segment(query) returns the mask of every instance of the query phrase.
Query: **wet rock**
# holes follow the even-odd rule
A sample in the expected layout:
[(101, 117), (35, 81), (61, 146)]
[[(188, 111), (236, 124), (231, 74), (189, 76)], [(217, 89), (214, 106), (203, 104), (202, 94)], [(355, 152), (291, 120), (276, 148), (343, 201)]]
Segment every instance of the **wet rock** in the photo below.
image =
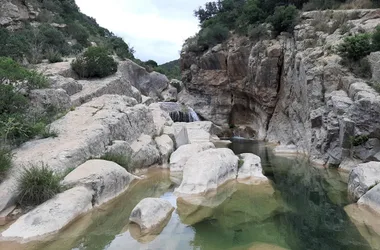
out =
[(180, 146), (170, 157), (170, 170), (171, 172), (182, 171), (186, 163), (193, 155), (211, 148), (215, 148), (214, 144), (210, 142), (205, 142), (207, 143), (197, 143)]
[(237, 175), (238, 161), (238, 157), (229, 149), (221, 148), (223, 149), (210, 149), (193, 155), (185, 164), (183, 172), (183, 179), (181, 185), (175, 190), (177, 194), (182, 195), (202, 194), (214, 189), (229, 180), (235, 179)]
[(163, 199), (155, 198), (145, 198), (137, 204), (135, 208), (133, 209), (129, 218), (130, 221), (136, 223), (140, 227), (142, 234), (148, 234), (158, 228), (162, 228), (162, 223), (170, 216), (174, 209), (172, 205), (167, 201)]
[(79, 216), (92, 208), (92, 203), (91, 203), (93, 195), (92, 191), (84, 187), (75, 187), (57, 195), (52, 199), (35, 208), (35, 209), (19, 218), (19, 219), (0, 235), (3, 237), (10, 239), (32, 240), (34, 238), (41, 236), (45, 236), (57, 232), (62, 229)]
[(93, 191), (93, 195), (92, 202), (93, 206), (98, 206), (116, 197), (128, 188), (129, 185), (136, 177), (126, 171), (124, 168), (113, 162), (101, 160), (89, 160), (75, 169), (66, 176), (62, 182), (62, 184), (68, 187), (83, 186)]
[(248, 183), (252, 183), (259, 184), (263, 182), (269, 181), (267, 177), (263, 175), (263, 170), (261, 164), (261, 159), (259, 156), (249, 153), (239, 154), (240, 161), (242, 161), (242, 165), (239, 167), (238, 172), (237, 179), (239, 182)]
[(350, 174), (348, 184), (348, 193), (351, 198), (355, 201), (359, 200), (367, 191), (379, 183), (380, 183), (380, 162), (370, 162), (366, 163), (360, 164), (351, 171)]

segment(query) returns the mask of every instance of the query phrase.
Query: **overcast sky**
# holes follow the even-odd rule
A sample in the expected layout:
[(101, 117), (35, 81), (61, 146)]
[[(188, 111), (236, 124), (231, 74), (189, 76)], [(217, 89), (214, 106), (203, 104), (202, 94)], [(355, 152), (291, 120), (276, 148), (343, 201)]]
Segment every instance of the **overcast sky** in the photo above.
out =
[(179, 52), (185, 39), (195, 34), (199, 28), (197, 19), (193, 15), (193, 10), (210, 0), (108, 0), (104, 1), (96, 0), (76, 0), (76, 1), (82, 12), (95, 18), (100, 25), (120, 36), (129, 44), (135, 48), (136, 52), (135, 56), (142, 60), (152, 59), (156, 61), (160, 64), (179, 58)]

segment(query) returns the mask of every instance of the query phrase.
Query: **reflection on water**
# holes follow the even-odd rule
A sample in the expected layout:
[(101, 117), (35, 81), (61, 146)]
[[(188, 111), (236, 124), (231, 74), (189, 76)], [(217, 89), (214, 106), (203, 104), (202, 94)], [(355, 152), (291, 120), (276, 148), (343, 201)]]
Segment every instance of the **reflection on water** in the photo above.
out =
[[(253, 152), (261, 157), (265, 173), (271, 179), (271, 183), (260, 185), (247, 185), (234, 182), (228, 183), (206, 197), (178, 199), (172, 194), (179, 181), (166, 171), (156, 171), (147, 178), (139, 182), (124, 195), (106, 206), (98, 209), (83, 217), (50, 241), (33, 246), (29, 245), (25, 249), (59, 250), (68, 249), (86, 249), (90, 250), (103, 249), (111, 250), (134, 249), (200, 249), (204, 250), (227, 249), (286, 249), (303, 250), (307, 249), (326, 250), (370, 249), (367, 243), (346, 215), (343, 207), (348, 204), (345, 183), (347, 177), (336, 171), (311, 167), (307, 160), (300, 158), (289, 159), (275, 156), (263, 143), (238, 141), (231, 144), (231, 148), (237, 153)], [(140, 238), (129, 231), (128, 222), (129, 215), (136, 204), (145, 197), (161, 197), (171, 202), (177, 209), (161, 233), (150, 237)], [(22, 249), (18, 246), (0, 245), (0, 250), (4, 246), (9, 246), (3, 249)]]

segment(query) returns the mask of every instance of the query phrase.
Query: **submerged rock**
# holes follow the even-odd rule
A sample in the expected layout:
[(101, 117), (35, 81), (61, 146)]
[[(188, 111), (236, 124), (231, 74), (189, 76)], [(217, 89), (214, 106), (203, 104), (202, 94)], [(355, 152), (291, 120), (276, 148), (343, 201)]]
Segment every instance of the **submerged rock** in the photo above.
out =
[(237, 180), (240, 182), (249, 183), (253, 183), (258, 184), (264, 182), (269, 181), (267, 177), (263, 174), (263, 170), (261, 164), (261, 159), (260, 157), (250, 153), (246, 153), (239, 155), (239, 156), (242, 162), (242, 164), (239, 169), (238, 172)]
[(92, 202), (94, 206), (98, 206), (114, 198), (126, 190), (131, 182), (137, 177), (127, 172), (124, 168), (113, 162), (102, 160), (89, 160), (75, 169), (66, 176), (62, 182), (62, 184), (68, 187), (83, 186), (93, 191), (93, 197)]
[(171, 172), (182, 171), (185, 165), (189, 158), (198, 153), (206, 150), (211, 148), (215, 148), (214, 144), (210, 142), (206, 142), (204, 143), (196, 143), (192, 144), (184, 145), (178, 148), (170, 157), (170, 170)]
[(167, 220), (171, 215), (174, 209), (170, 202), (163, 199), (157, 198), (145, 198), (137, 204), (135, 208), (133, 209), (129, 218), (130, 221), (135, 223), (139, 226), (141, 230), (141, 234), (148, 234), (153, 232), (158, 229), (161, 230), (166, 224), (162, 226), (161, 224), (165, 221), (168, 222)]
[(355, 201), (359, 200), (367, 191), (379, 183), (380, 183), (380, 162), (370, 162), (366, 163), (360, 164), (351, 171), (350, 174), (348, 184), (348, 193), (351, 198)]
[(52, 199), (44, 203), (28, 213), (19, 218), (19, 219), (0, 235), (3, 237), (10, 239), (14, 239), (31, 240), (40, 236), (45, 236), (59, 231), (79, 216), (92, 208), (92, 204), (93, 192), (87, 188), (79, 186), (68, 190), (56, 196)]
[(185, 164), (183, 172), (183, 179), (181, 184), (175, 191), (180, 195), (184, 195), (203, 194), (218, 187), (229, 180), (235, 179), (237, 175), (238, 165), (238, 157), (229, 149), (224, 148), (220, 149), (210, 149), (193, 155)]

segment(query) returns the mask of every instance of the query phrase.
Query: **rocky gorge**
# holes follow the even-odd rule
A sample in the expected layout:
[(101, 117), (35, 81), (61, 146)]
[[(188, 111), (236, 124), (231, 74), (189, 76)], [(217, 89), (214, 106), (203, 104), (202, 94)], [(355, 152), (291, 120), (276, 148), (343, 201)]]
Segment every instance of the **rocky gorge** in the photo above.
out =
[[(372, 32), (380, 23), (380, 9), (304, 11), (293, 33), (268, 34), (255, 40), (232, 32), (229, 40), (202, 52), (191, 50), (190, 40), (185, 43), (181, 55), (182, 81), (171, 79), (160, 73), (147, 69), (128, 59), (118, 60), (116, 73), (103, 78), (83, 79), (72, 68), (72, 57), (62, 62), (37, 64), (32, 67), (48, 79), (49, 87), (29, 91), (30, 111), (45, 111), (52, 107), (63, 113), (46, 128), (51, 136), (32, 139), (12, 149), (12, 167), (0, 184), (0, 249), (190, 249), (198, 247), (204, 249), (380, 249), (380, 229), (377, 222), (380, 214), (380, 95), (372, 84), (379, 82), (380, 52), (373, 52), (367, 57), (371, 73), (370, 79), (360, 76), (342, 64), (342, 58), (335, 50), (348, 34)], [(18, 202), (18, 188), (21, 174), (37, 166), (45, 167), (61, 178), (61, 192), (39, 205), (23, 208)], [(0, 6), (0, 25), (17, 29), (26, 20), (35, 20), (34, 7), (10, 1)]]

